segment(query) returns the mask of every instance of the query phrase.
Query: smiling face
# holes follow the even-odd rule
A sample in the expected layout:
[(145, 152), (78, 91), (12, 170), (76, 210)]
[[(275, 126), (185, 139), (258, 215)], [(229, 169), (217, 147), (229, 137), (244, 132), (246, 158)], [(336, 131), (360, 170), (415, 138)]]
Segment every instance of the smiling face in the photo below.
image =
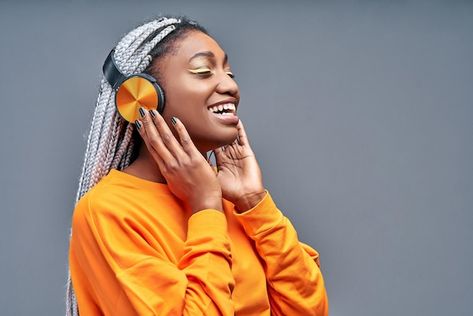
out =
[[(234, 80), (226, 54), (214, 39), (199, 31), (189, 31), (177, 42), (174, 51), (155, 62), (152, 69), (160, 71), (158, 76), (165, 95), (165, 106), (163, 117), (170, 126), (170, 118), (175, 115), (182, 121), (197, 148), (203, 153), (216, 148), (231, 143), (236, 139), (238, 118), (232, 113), (222, 115), (214, 113), (208, 109), (218, 110), (214, 106), (219, 104), (227, 108), (226, 112), (234, 112), (238, 105), (240, 98), (238, 85)], [(178, 137), (173, 127), (169, 127), (177, 138)]]

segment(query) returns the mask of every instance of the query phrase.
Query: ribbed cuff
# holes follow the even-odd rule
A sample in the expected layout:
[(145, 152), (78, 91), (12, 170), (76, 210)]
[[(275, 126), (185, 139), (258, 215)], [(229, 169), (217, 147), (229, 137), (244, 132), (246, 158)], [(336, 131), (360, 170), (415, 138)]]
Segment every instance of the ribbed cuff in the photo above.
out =
[(197, 237), (203, 234), (208, 236), (208, 232), (212, 232), (212, 234), (223, 235), (227, 235), (227, 220), (224, 212), (214, 209), (203, 209), (191, 215), (188, 221), (188, 232), (187, 239), (191, 239), (193, 237)]
[(262, 200), (252, 208), (243, 212), (238, 213), (234, 207), (233, 214), (244, 228), (248, 236), (255, 236), (265, 231), (274, 227), (280, 223), (284, 216), (280, 210), (278, 209), (271, 196), (268, 190), (265, 189), (266, 193)]

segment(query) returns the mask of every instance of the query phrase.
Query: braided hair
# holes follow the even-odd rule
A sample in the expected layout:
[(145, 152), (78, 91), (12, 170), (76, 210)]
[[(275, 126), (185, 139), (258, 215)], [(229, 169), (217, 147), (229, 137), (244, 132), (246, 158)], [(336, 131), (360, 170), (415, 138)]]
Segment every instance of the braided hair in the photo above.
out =
[[(84, 160), (75, 202), (76, 205), (81, 197), (96, 184), (112, 169), (122, 170), (136, 159), (142, 142), (135, 126), (122, 118), (117, 112), (115, 104), (115, 92), (106, 79), (102, 77), (100, 88), (89, 132)], [(124, 36), (116, 45), (114, 57), (120, 71), (127, 76), (133, 73), (144, 72), (154, 75), (160, 85), (160, 79), (154, 62), (174, 51), (178, 40), (183, 38), (187, 32), (195, 30), (208, 34), (205, 28), (187, 17), (160, 17), (145, 23), (137, 27)], [(68, 267), (66, 291), (66, 316), (78, 316), (79, 312), (75, 293), (72, 284), (70, 271)], [(69, 238), (73, 235), (71, 226)]]

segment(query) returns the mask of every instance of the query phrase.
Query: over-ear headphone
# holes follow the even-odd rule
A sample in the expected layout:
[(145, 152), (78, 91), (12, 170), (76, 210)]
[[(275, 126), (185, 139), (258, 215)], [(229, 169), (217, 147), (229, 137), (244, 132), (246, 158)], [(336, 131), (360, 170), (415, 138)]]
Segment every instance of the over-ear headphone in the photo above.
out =
[(138, 112), (140, 107), (144, 107), (148, 110), (156, 110), (161, 114), (163, 113), (165, 104), (164, 92), (157, 82), (155, 78), (148, 74), (144, 73), (134, 73), (130, 75), (123, 74), (118, 68), (114, 58), (114, 53), (115, 49), (112, 49), (104, 63), (102, 70), (105, 77), (115, 91), (115, 105), (120, 115), (127, 121), (133, 123), (140, 117)]

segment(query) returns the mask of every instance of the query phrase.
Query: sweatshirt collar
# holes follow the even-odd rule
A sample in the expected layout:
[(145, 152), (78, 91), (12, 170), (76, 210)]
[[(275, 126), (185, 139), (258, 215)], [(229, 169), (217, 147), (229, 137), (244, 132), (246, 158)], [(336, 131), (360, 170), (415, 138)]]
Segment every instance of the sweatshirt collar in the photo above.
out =
[(132, 186), (141, 189), (146, 189), (156, 191), (161, 191), (161, 192), (173, 195), (168, 186), (168, 184), (160, 183), (151, 181), (138, 177), (117, 169), (111, 168), (107, 176), (110, 181), (118, 182), (123, 184), (127, 186)]

